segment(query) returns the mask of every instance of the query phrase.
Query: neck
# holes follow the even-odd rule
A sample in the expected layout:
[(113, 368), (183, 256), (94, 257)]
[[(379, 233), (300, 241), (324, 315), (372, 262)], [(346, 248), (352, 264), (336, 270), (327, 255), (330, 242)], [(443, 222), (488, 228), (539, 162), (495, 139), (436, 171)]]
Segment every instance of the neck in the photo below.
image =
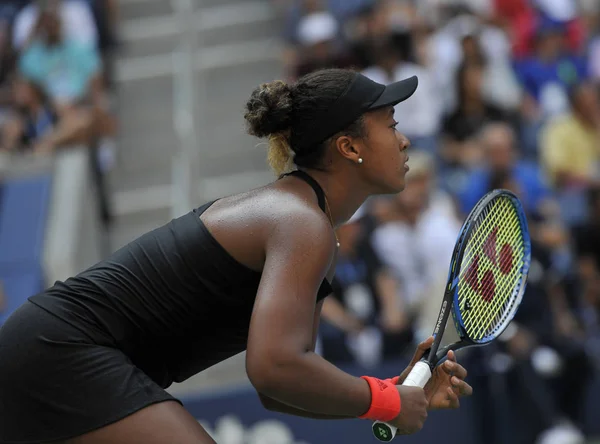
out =
[(310, 175), (317, 181), (324, 191), (329, 207), (331, 213), (331, 217), (336, 228), (348, 221), (365, 201), (369, 195), (369, 191), (360, 190), (358, 186), (349, 185), (330, 173), (311, 169), (304, 169)]

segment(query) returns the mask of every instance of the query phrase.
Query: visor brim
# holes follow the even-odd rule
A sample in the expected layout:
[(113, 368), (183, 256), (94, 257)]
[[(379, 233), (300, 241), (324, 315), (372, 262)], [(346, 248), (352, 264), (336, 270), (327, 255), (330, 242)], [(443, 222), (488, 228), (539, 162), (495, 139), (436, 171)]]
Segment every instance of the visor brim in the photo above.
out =
[(412, 76), (412, 77), (387, 85), (379, 98), (369, 106), (369, 110), (373, 110), (389, 106), (394, 106), (406, 100), (412, 96), (416, 90), (418, 85), (418, 80), (417, 76)]

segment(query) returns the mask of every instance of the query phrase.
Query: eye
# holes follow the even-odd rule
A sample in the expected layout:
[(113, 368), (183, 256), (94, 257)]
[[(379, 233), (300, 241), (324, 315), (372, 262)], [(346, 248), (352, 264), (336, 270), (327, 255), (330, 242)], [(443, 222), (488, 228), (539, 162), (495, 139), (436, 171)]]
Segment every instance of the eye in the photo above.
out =
[(396, 128), (398, 124), (398, 122), (394, 122), (390, 127), (391, 128), (395, 130), (396, 130)]

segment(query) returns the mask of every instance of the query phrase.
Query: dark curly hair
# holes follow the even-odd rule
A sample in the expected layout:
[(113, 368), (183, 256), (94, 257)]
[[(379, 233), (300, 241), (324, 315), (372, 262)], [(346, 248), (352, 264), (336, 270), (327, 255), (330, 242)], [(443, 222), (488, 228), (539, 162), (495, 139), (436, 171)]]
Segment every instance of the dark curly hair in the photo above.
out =
[(296, 141), (303, 139), (305, 134), (311, 130), (315, 114), (325, 112), (349, 86), (355, 75), (354, 71), (339, 69), (326, 69), (305, 75), (293, 84), (277, 81), (262, 84), (253, 91), (247, 103), (244, 117), (248, 125), (249, 134), (262, 138), (268, 138), (269, 142), (268, 162), (277, 175), (289, 171), (295, 166), (323, 169), (322, 162), (325, 150), (331, 140), (343, 134), (358, 137), (364, 136), (365, 131), (362, 116), (342, 131), (316, 146), (299, 148)]

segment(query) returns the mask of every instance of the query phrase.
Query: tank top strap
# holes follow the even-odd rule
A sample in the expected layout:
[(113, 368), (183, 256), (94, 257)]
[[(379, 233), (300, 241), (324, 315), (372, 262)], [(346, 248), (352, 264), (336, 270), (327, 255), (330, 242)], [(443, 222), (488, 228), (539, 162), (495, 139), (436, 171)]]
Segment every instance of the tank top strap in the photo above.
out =
[(281, 175), (280, 178), (287, 176), (294, 176), (306, 182), (314, 191), (316, 195), (318, 200), (318, 204), (322, 211), (326, 213), (326, 207), (325, 194), (323, 190), (316, 180), (304, 171), (299, 170), (295, 170), (291, 172)]

